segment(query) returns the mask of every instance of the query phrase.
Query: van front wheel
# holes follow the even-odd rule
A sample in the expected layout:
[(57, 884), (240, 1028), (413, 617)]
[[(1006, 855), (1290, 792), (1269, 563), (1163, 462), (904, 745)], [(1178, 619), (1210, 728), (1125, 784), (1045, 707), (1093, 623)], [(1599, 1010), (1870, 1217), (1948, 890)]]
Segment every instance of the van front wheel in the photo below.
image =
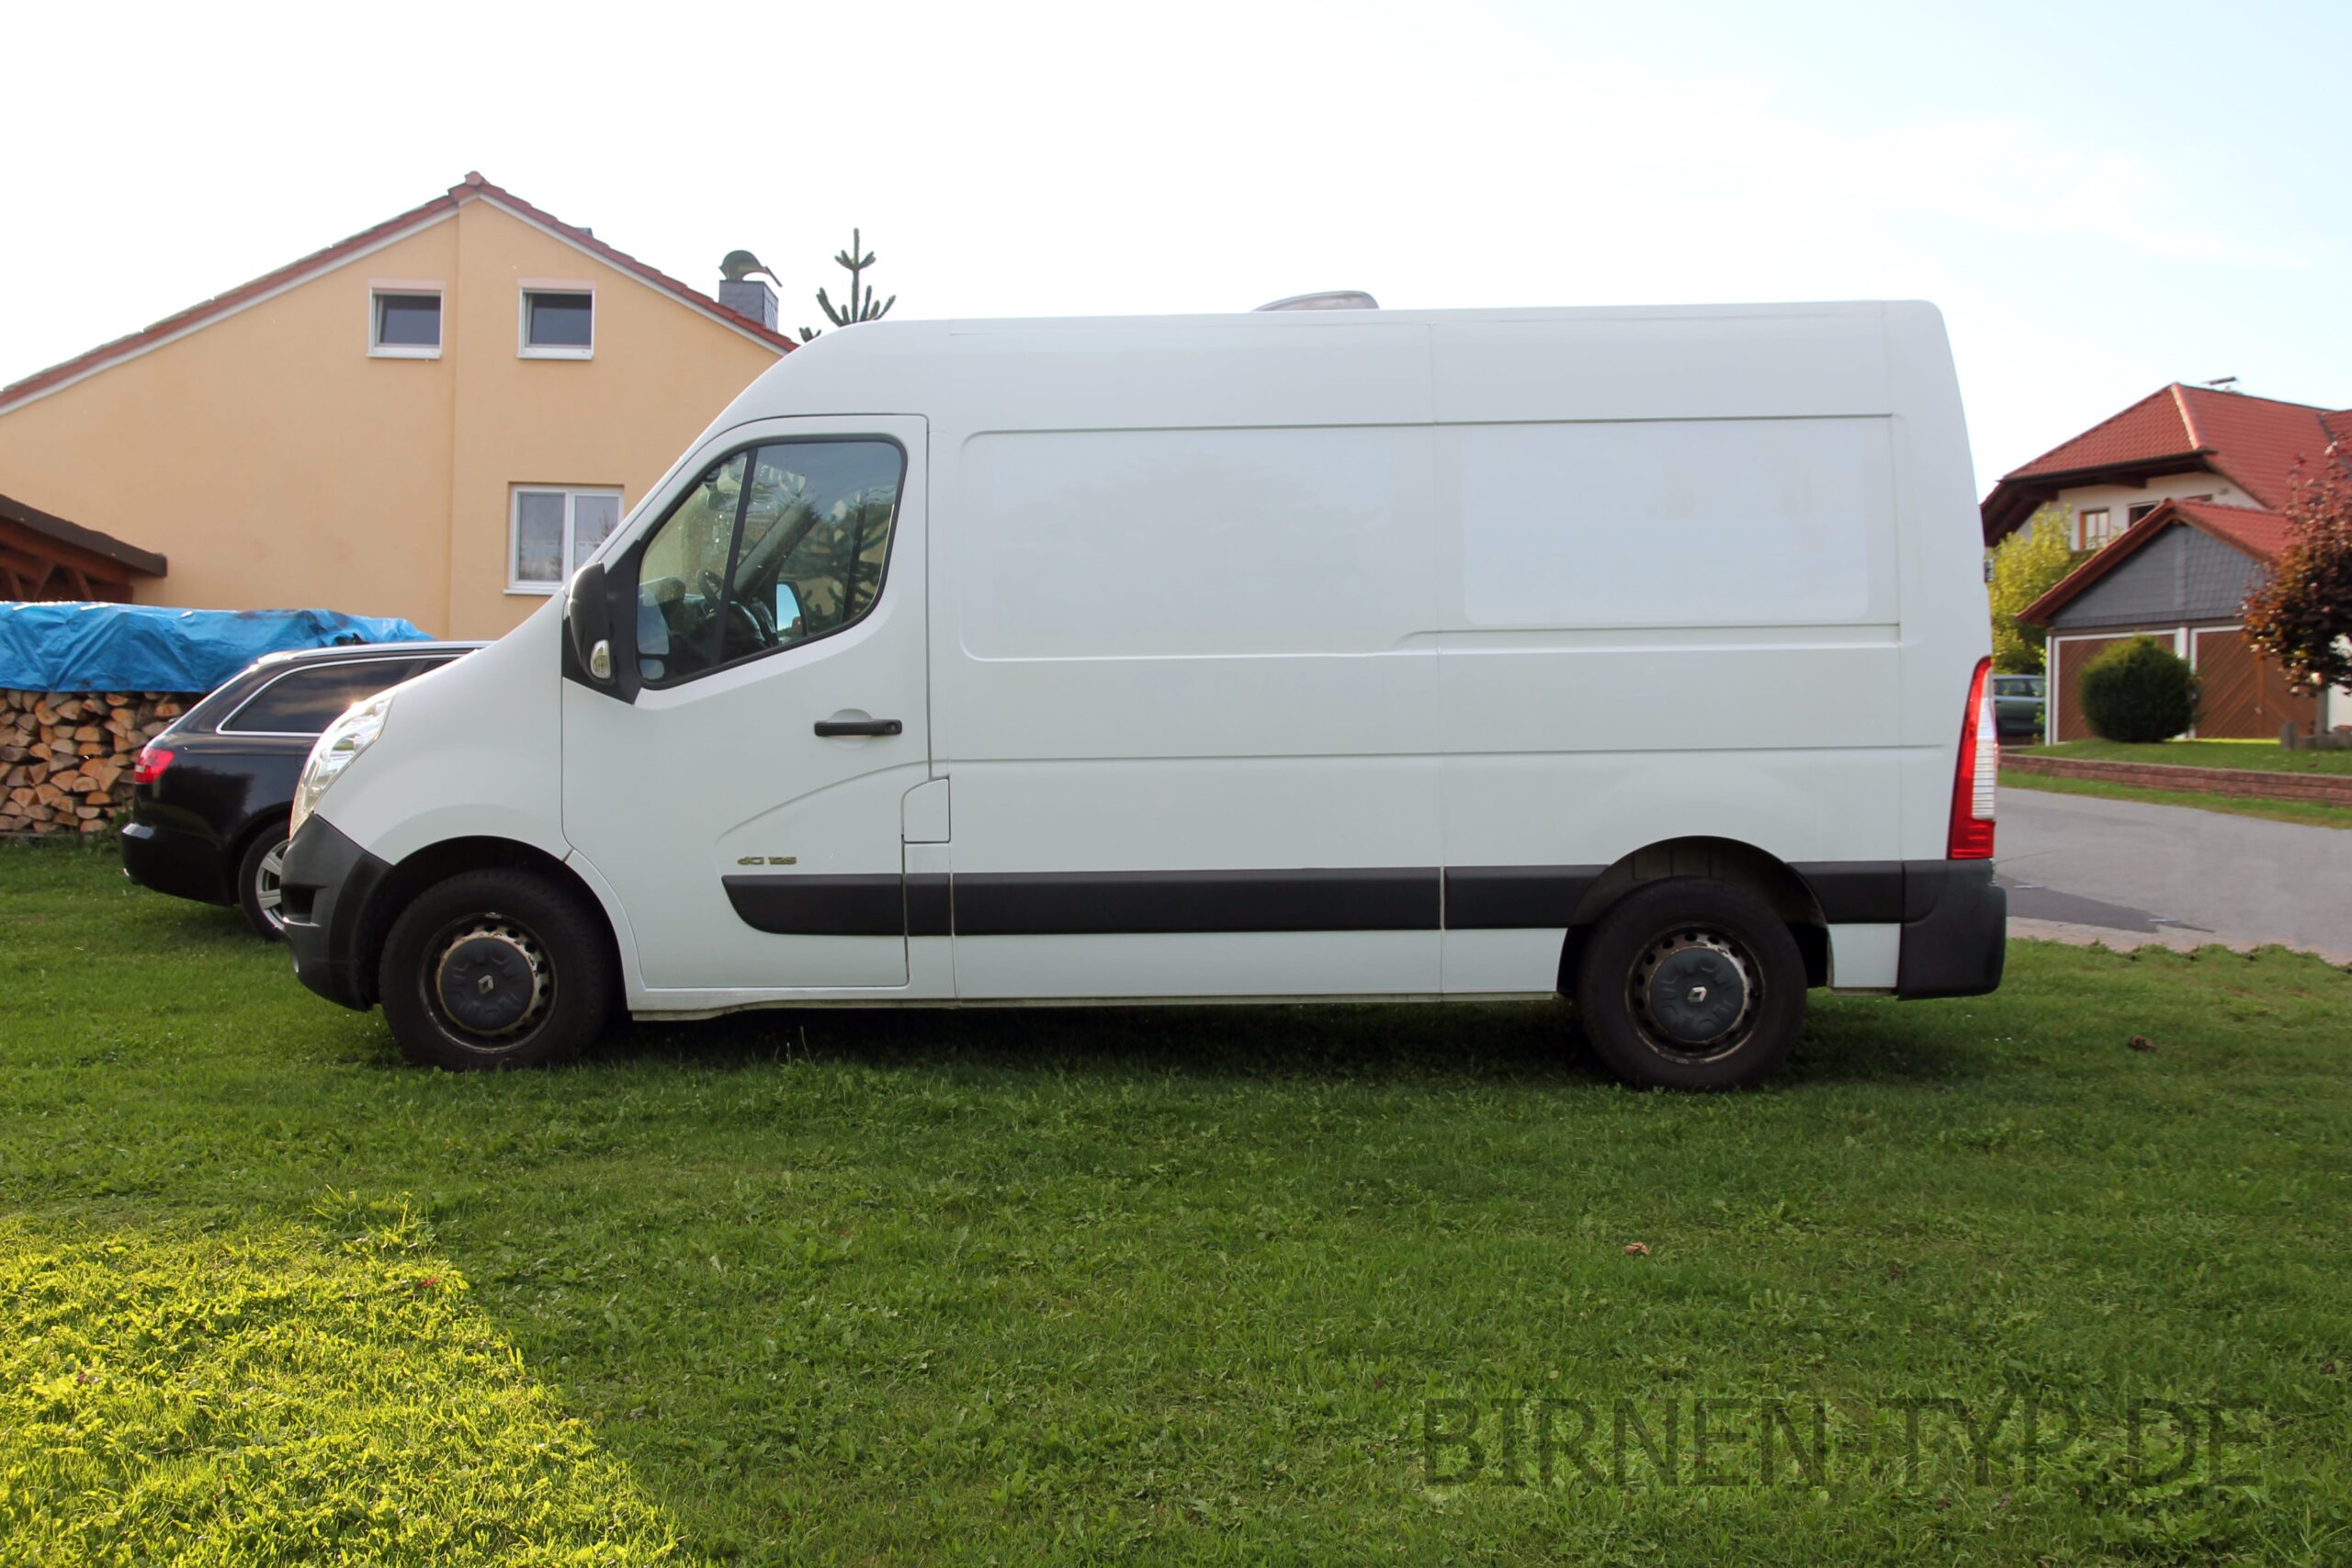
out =
[(1780, 1064), (1795, 1042), (1804, 1016), (1806, 974), (1802, 955), (1786, 924), (1762, 900), (1734, 884), (1680, 876), (1644, 885), (1609, 909), (1587, 937), (1577, 964), (1575, 998), (1586, 1038), (1606, 1066), (1629, 1084), (1701, 1090), (1740, 1089), (1758, 1082)]
[(613, 1010), (615, 980), (602, 931), (569, 891), (529, 871), (493, 869), (459, 874), (426, 889), (395, 919), (382, 952), (379, 993), (397, 1043), (413, 1061), (452, 1070), (479, 1070), (545, 1065), (577, 1054), (601, 1032)]

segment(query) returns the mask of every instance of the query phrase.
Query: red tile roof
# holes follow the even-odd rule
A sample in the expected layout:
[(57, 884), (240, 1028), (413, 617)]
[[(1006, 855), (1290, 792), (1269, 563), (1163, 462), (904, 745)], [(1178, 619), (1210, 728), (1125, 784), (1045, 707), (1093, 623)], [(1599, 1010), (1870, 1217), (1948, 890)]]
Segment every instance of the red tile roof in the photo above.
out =
[(2173, 500), (2158, 507), (2064, 578), (2017, 616), (2030, 625), (2046, 626), (2053, 613), (2120, 566), (2169, 526), (2178, 525), (2197, 527), (2268, 565), (2276, 562), (2284, 545), (2289, 525), (2285, 517), (2264, 509)]
[(2107, 481), (2132, 482), (2158, 473), (2209, 470), (2223, 476), (2267, 508), (2283, 507), (2297, 464), (2320, 462), (2332, 441), (2352, 434), (2352, 411), (2330, 412), (2317, 407), (2174, 383), (2005, 475), (1982, 505), (1984, 536), (1989, 544), (2020, 525), (2036, 507), (2072, 485)]
[(372, 247), (449, 214), (469, 199), (485, 199), (677, 299), (682, 303), (786, 353), (797, 346), (794, 341), (595, 238), (589, 231), (568, 224), (487, 180), (476, 171), (443, 195), (213, 298), (0, 389), (0, 412), (217, 319), (278, 289), (331, 268)]
[(2206, 502), (2173, 502), (2174, 510), (2199, 526), (2227, 540), (2266, 563), (2275, 563), (2283, 550), (2290, 529), (2290, 520), (2278, 513)]

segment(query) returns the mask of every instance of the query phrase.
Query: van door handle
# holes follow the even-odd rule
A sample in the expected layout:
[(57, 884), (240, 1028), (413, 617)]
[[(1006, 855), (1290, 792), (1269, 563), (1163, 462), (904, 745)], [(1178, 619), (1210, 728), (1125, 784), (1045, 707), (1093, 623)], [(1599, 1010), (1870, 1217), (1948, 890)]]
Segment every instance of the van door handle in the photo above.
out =
[(814, 733), (819, 737), (874, 736), (894, 736), (903, 733), (903, 723), (896, 719), (820, 719), (814, 723)]

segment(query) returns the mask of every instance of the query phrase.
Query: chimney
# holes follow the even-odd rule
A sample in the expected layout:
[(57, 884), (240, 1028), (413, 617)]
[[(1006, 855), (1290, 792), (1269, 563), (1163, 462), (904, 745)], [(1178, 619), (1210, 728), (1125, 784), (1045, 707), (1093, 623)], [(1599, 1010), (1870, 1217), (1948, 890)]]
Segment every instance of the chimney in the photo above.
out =
[(766, 282), (761, 279), (746, 277), (739, 279), (723, 279), (718, 286), (718, 298), (722, 305), (774, 331), (778, 327), (778, 297)]

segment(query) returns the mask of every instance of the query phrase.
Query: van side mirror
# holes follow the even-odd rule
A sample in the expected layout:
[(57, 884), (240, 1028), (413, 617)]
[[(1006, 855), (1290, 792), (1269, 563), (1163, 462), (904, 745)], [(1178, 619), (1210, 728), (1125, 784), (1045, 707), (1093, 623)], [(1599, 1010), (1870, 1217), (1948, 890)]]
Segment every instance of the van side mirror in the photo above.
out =
[(610, 643), (611, 617), (605, 586), (605, 566), (595, 561), (577, 570), (570, 585), (566, 622), (572, 665), (601, 685), (612, 683), (613, 655)]

